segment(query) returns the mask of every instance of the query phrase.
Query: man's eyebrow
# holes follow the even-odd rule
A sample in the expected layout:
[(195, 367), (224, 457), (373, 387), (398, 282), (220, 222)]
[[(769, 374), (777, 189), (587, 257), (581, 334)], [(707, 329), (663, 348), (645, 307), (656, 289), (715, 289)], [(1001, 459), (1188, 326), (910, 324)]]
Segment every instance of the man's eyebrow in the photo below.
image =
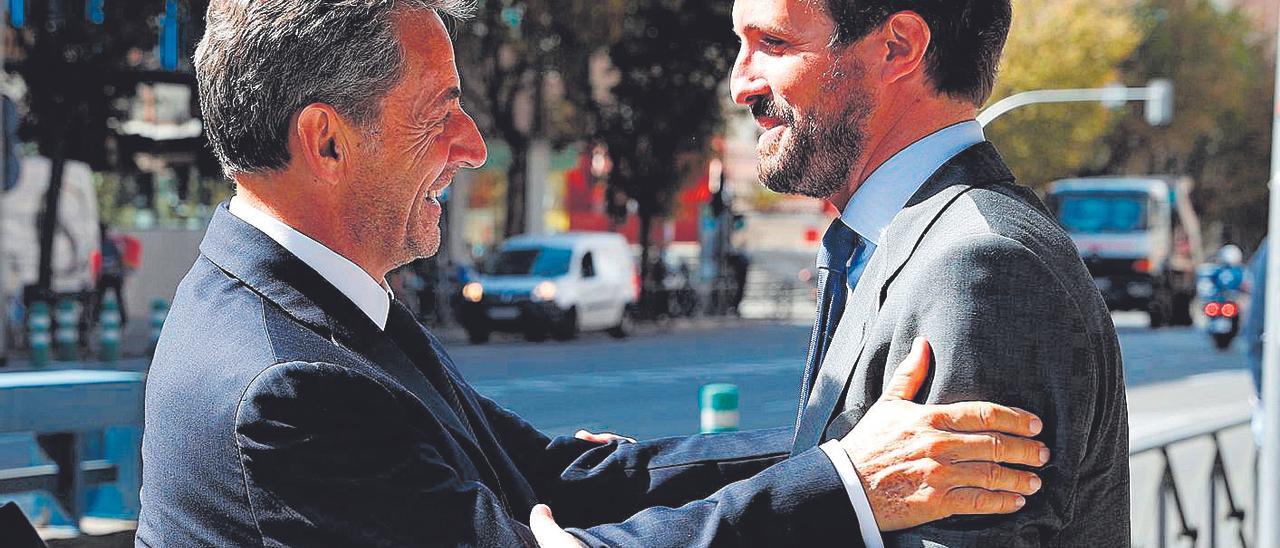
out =
[(744, 34), (754, 32), (772, 35), (784, 35), (788, 33), (782, 28), (766, 24), (758, 23), (752, 23), (745, 26), (744, 30)]

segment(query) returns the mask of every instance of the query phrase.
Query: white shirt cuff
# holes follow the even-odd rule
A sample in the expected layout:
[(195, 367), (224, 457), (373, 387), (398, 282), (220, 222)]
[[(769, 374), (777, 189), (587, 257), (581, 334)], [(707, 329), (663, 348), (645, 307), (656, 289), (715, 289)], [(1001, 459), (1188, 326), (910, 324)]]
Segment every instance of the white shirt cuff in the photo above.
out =
[(884, 544), (874, 514), (859, 477), (850, 457), (837, 440), (831, 440), (819, 446), (831, 461), (844, 486), (855, 512), (864, 545), (868, 548), (883, 548)]

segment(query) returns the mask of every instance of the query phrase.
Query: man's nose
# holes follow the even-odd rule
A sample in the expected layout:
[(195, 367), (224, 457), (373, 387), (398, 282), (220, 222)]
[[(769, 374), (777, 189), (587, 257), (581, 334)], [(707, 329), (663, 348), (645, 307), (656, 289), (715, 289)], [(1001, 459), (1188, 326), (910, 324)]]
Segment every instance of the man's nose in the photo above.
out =
[(470, 115), (463, 113), (460, 121), (463, 125), (459, 138), (453, 146), (451, 161), (466, 168), (477, 169), (484, 165), (487, 160), (487, 146), (474, 120)]
[(747, 57), (744, 53), (740, 53), (736, 61), (731, 74), (730, 87), (734, 102), (742, 106), (749, 106), (761, 97), (768, 95), (770, 91), (767, 81), (753, 71)]

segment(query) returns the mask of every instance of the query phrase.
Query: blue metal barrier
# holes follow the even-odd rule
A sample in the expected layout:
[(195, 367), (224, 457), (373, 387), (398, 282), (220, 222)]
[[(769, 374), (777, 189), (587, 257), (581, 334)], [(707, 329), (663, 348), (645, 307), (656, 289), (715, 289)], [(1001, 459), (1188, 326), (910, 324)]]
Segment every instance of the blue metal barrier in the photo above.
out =
[[(39, 492), (51, 493), (56, 504), (54, 508), (46, 507), (43, 497), (20, 497), (18, 501), (28, 515), (50, 515), (53, 523), (76, 527), (80, 518), (90, 512), (107, 517), (136, 518), (140, 480), (140, 446), (143, 399), (143, 374), (134, 372), (64, 370), (3, 373), (0, 379), (0, 433), (9, 448), (0, 468), (0, 495)], [(15, 465), (15, 446), (38, 446), (43, 453), (33, 452), (25, 465)]]

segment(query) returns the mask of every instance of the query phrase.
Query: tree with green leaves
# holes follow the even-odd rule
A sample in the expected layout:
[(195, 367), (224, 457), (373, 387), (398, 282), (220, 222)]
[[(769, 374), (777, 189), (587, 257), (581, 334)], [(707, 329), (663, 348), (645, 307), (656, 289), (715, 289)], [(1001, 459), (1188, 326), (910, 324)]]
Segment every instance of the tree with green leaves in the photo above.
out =
[(722, 125), (722, 84), (732, 65), (737, 44), (729, 23), (732, 3), (697, 0), (647, 0), (631, 3), (622, 23), (622, 32), (608, 53), (617, 77), (608, 102), (601, 106), (597, 138), (607, 146), (614, 168), (608, 183), (633, 201), (640, 222), (641, 264), (645, 276), (650, 262), (650, 238), (654, 220), (667, 214), (682, 183), (710, 150), (709, 139)]
[[(120, 108), (121, 100), (132, 96), (136, 88), (138, 67), (135, 63), (137, 54), (155, 48), (159, 35), (159, 20), (165, 8), (164, 2), (100, 2), (100, 12), (94, 14), (85, 0), (26, 2), (24, 27), (15, 31), (17, 59), (10, 63), (24, 81), (27, 89), (26, 114), (20, 133), (24, 140), (34, 142), (39, 153), (51, 159), (51, 177), (39, 222), (40, 259), (37, 291), (48, 293), (52, 279), (52, 250), (65, 163), (68, 159), (83, 161), (96, 169), (106, 169), (110, 160), (107, 153), (110, 120), (123, 118)], [(178, 5), (202, 13), (207, 1), (185, 0)]]
[(1146, 36), (1124, 68), (1127, 80), (1139, 82), (1156, 77), (1169, 77), (1175, 84), (1175, 117), (1167, 127), (1152, 127), (1145, 123), (1139, 108), (1121, 119), (1098, 148), (1095, 173), (1167, 174), (1192, 176), (1197, 185), (1191, 197), (1207, 226), (1221, 226), (1223, 240), (1251, 246), (1260, 241), (1266, 230), (1274, 68), (1273, 44), (1260, 25), (1239, 9), (1228, 9), (1211, 0), (1142, 0), (1135, 9)]
[[(1120, 66), (1133, 52), (1141, 37), (1130, 7), (1124, 2), (1098, 2), (1094, 0), (1015, 0), (1013, 22), (991, 103), (1023, 91), (1072, 88), (1096, 88), (1121, 81)], [(987, 128), (988, 138), (996, 144), (1013, 171), (1023, 184), (1038, 186), (1059, 178), (1075, 175), (1094, 158), (1095, 144), (1109, 131), (1109, 114), (1101, 104), (1035, 104), (1000, 117)]]
[[(486, 133), (500, 138), (510, 150), (511, 160), (507, 173), (506, 208), (504, 235), (509, 237), (522, 233), (527, 225), (526, 197), (530, 150), (535, 140), (544, 139), (560, 144), (576, 140), (590, 132), (585, 126), (594, 116), (579, 115), (578, 108), (590, 109), (595, 105), (590, 99), (589, 54), (606, 46), (616, 32), (612, 31), (625, 3), (619, 0), (482, 0), (475, 20), (463, 23), (458, 34), (456, 49), (468, 101), (479, 106), (471, 110)], [(579, 101), (569, 100), (573, 93), (579, 93)]]

